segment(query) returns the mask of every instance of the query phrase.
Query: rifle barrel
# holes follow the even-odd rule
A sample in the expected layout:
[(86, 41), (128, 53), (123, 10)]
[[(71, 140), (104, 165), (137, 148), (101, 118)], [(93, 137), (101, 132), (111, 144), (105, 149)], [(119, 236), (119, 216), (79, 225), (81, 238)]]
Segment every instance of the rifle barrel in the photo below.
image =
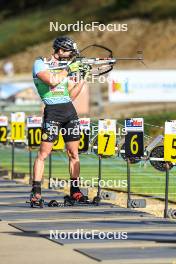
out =
[(119, 60), (143, 60), (143, 57), (138, 57), (134, 58), (117, 58), (117, 62)]

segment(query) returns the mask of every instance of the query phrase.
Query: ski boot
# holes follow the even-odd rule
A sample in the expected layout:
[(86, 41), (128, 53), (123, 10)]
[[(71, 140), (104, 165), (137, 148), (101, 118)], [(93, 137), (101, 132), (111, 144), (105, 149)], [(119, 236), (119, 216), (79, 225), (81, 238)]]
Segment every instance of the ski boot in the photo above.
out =
[(33, 181), (33, 184), (30, 197), (30, 206), (32, 207), (36, 207), (34, 206), (42, 208), (44, 207), (44, 201), (41, 196), (41, 182), (37, 181)]
[(68, 195), (64, 197), (64, 205), (67, 206), (81, 205), (85, 204), (89, 204), (89, 202), (88, 197), (83, 195), (81, 191), (77, 192), (76, 192), (71, 195)]
[(30, 204), (31, 208), (36, 207), (38, 207), (43, 208), (44, 206), (44, 201), (41, 196), (41, 194), (37, 193), (35, 193), (31, 192), (30, 199)]
[(78, 186), (78, 180), (72, 180), (71, 183), (70, 191), (70, 195), (65, 196), (64, 199), (64, 205), (66, 206), (70, 206), (84, 204), (89, 204), (88, 196), (84, 196), (82, 192), (80, 190)]

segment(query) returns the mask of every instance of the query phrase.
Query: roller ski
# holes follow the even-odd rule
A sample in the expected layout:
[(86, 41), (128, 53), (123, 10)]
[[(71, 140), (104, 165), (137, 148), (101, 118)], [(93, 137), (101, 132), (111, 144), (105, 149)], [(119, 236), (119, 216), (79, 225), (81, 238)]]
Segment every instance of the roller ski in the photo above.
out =
[(88, 196), (84, 196), (81, 192), (77, 192), (72, 195), (68, 195), (64, 197), (64, 206), (78, 206), (83, 205), (81, 206), (86, 205), (95, 205), (93, 206), (99, 205), (101, 199), (98, 197), (96, 196), (91, 202), (88, 198)]

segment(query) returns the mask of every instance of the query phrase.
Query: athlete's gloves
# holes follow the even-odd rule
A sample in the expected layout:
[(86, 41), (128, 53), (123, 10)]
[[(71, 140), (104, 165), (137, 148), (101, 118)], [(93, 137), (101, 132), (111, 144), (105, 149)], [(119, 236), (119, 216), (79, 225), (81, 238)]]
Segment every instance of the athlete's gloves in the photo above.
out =
[(69, 74), (72, 73), (78, 72), (80, 68), (80, 66), (82, 66), (81, 62), (79, 61), (71, 63), (68, 65), (67, 66), (67, 70)]
[(91, 68), (91, 66), (87, 64), (82, 64), (81, 66), (80, 64), (79, 70), (81, 74), (81, 77), (84, 79), (86, 79), (88, 76), (90, 72)]

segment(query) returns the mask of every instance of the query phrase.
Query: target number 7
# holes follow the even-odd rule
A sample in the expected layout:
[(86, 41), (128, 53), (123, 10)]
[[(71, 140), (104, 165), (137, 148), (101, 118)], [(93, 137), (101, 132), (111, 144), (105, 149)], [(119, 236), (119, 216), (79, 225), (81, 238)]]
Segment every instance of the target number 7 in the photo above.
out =
[(105, 133), (104, 137), (107, 138), (104, 150), (105, 153), (106, 151), (110, 137), (110, 135), (106, 134)]

